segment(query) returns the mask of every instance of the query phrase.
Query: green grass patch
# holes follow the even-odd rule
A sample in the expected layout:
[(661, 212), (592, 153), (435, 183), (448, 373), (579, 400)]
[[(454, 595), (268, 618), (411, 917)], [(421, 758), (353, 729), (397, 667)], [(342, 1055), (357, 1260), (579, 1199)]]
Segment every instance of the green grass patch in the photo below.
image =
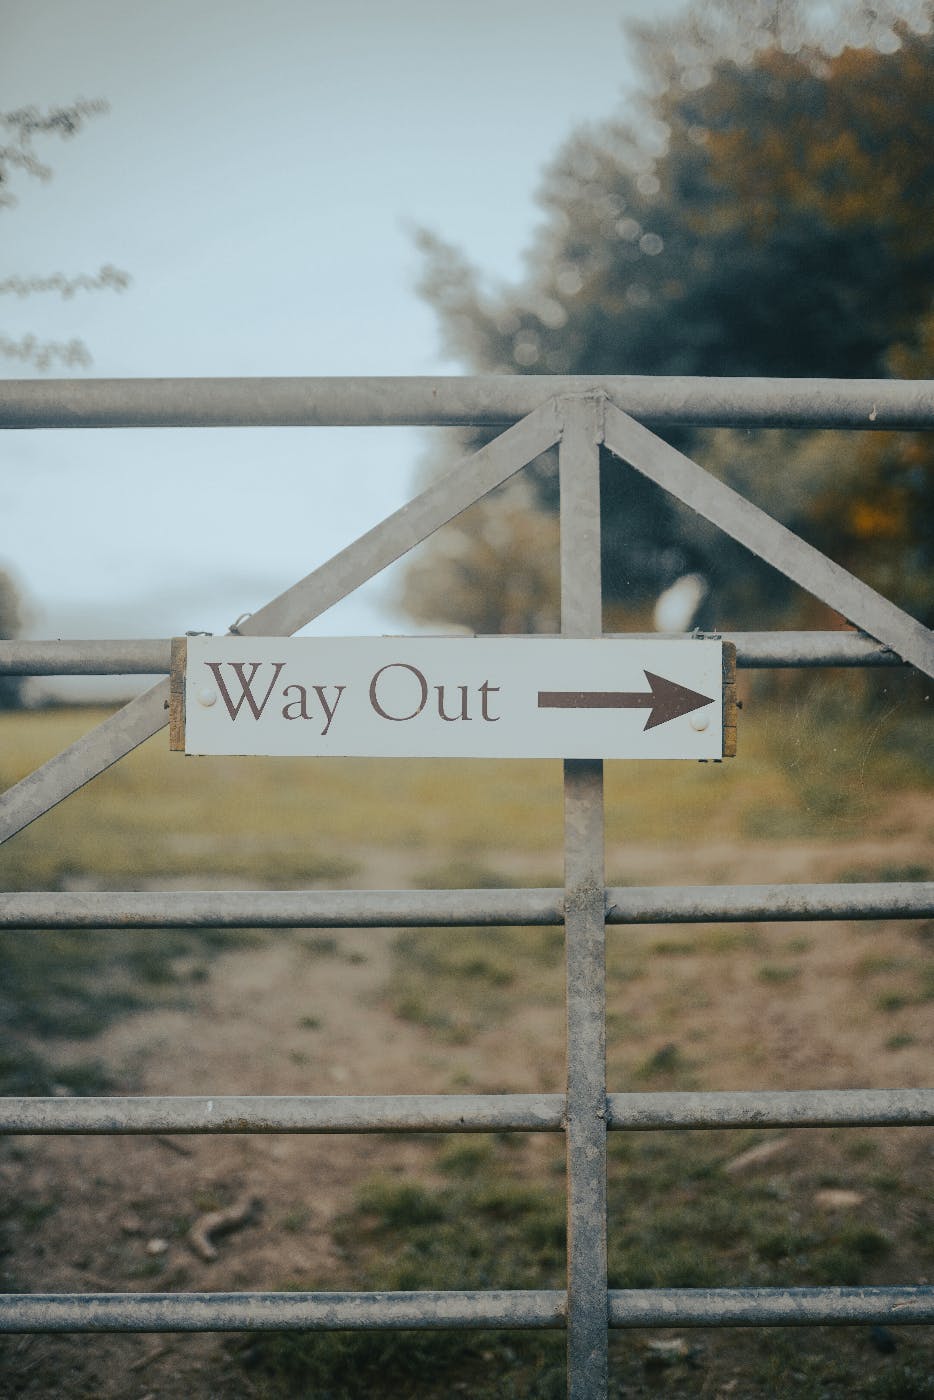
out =
[[(512, 1151), (496, 1138), (483, 1138), (443, 1148), (448, 1183), (434, 1187), (391, 1178), (376, 1179), (360, 1189), (352, 1208), (337, 1224), (334, 1237), (358, 1288), (392, 1291), (422, 1289), (482, 1289), (563, 1286), (565, 1239), (564, 1205), (559, 1184), (549, 1191), (529, 1184), (512, 1165)], [(428, 1331), (268, 1336), (251, 1347), (251, 1366), (264, 1374), (276, 1394), (310, 1394), (350, 1400), (362, 1395), (394, 1397), (438, 1397), (456, 1394), (515, 1397), (534, 1395), (553, 1400), (565, 1395), (564, 1340), (559, 1334)]]
[(502, 1023), (516, 1010), (515, 980), (520, 976), (522, 1000), (545, 1000), (558, 1004), (562, 997), (563, 938), (561, 929), (489, 928), (431, 928), (406, 931), (399, 936), (394, 947), (393, 968), (386, 993), (390, 1006), (401, 1019), (424, 1026), (451, 1043), (464, 1043), (477, 1033)]
[(191, 986), (203, 982), (206, 959), (222, 951), (252, 943), (255, 934), (223, 930), (85, 931), (58, 930), (42, 932), (28, 931), (0, 932), (0, 963), (4, 974), (0, 990), (0, 1018), (7, 1028), (45, 1037), (88, 1038), (100, 1033), (120, 1014), (157, 1005), (189, 1005)]
[(841, 882), (854, 883), (893, 883), (926, 881), (932, 879), (932, 866), (917, 862), (895, 864), (886, 862), (850, 868), (842, 872), (838, 878)]
[(761, 948), (763, 941), (762, 933), (757, 929), (729, 926), (722, 928), (714, 928), (699, 932), (696, 941), (696, 947), (700, 951), (718, 954), (728, 954)]
[(780, 964), (765, 964), (758, 969), (757, 975), (759, 980), (774, 985), (781, 985), (790, 983), (798, 979), (801, 970), (799, 967)]
[[(827, 1214), (812, 1203), (818, 1172), (786, 1171), (780, 1181), (728, 1176), (722, 1167), (750, 1143), (748, 1133), (611, 1134), (608, 1185), (610, 1287), (703, 1287), (851, 1285), (884, 1282), (893, 1246), (889, 1234), (875, 1220)], [(344, 1264), (334, 1287), (373, 1290), (556, 1288), (564, 1287), (565, 1219), (560, 1141), (554, 1143), (554, 1160), (531, 1171), (527, 1151), (507, 1145), (503, 1135), (483, 1135), (437, 1146), (441, 1181), (380, 1177), (363, 1186), (333, 1232)], [(301, 1393), (344, 1400), (362, 1393), (376, 1397), (564, 1397), (564, 1337), (522, 1332), (413, 1332), (268, 1335), (250, 1344), (249, 1362), (273, 1396)], [(704, 1337), (670, 1359), (653, 1350), (640, 1333), (612, 1336), (612, 1396), (647, 1394), (661, 1385), (667, 1394), (690, 1396), (712, 1394), (733, 1377), (743, 1397), (893, 1395), (889, 1376), (911, 1386), (923, 1369), (917, 1356), (871, 1363), (860, 1330), (809, 1329), (802, 1359), (779, 1329), (734, 1329)]]
[(26, 1044), (10, 1031), (4, 1030), (0, 1035), (0, 1096), (34, 1096), (47, 1097), (57, 1095), (94, 1096), (108, 1092), (112, 1087), (112, 1080), (101, 1062), (93, 1059), (69, 1064), (59, 1064)]

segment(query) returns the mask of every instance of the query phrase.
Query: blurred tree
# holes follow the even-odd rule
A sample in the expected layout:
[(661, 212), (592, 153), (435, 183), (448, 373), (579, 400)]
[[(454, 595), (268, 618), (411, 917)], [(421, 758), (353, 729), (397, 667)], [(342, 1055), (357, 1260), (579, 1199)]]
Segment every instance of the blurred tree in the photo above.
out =
[[(539, 199), (545, 211), (521, 284), (490, 291), (455, 249), (424, 233), (422, 293), (439, 314), (446, 349), (473, 370), (507, 373), (871, 376), (932, 373), (930, 310), (934, 296), (934, 249), (929, 234), (934, 212), (934, 48), (928, 3), (901, 18), (859, 6), (832, 32), (814, 36), (802, 5), (713, 0), (675, 21), (635, 32), (651, 83), (637, 130), (614, 121), (573, 135), (546, 173)], [(695, 432), (669, 438), (832, 555), (905, 604), (931, 603), (931, 554), (931, 451), (916, 434), (864, 440), (841, 434)], [(757, 621), (787, 605), (788, 593), (776, 576), (643, 480), (609, 459), (603, 468), (604, 574), (607, 595), (630, 610), (686, 573), (701, 573), (710, 582), (712, 617), (720, 626)], [(540, 508), (555, 509), (555, 464), (544, 461), (533, 468)], [(477, 554), (490, 545), (477, 530)]]
[[(33, 106), (0, 113), (0, 209), (13, 207), (17, 202), (10, 186), (17, 174), (45, 181), (52, 178), (52, 168), (38, 156), (36, 138), (56, 136), (65, 139), (75, 136), (89, 119), (108, 110), (106, 102), (80, 100), (67, 106), (52, 107), (44, 112)], [(68, 276), (58, 273), (46, 276), (18, 274), (0, 278), (0, 295), (23, 297), (42, 292), (56, 292), (65, 300), (81, 291), (108, 288), (121, 292), (129, 283), (128, 274), (106, 263), (96, 273)], [(87, 367), (91, 362), (90, 353), (82, 340), (74, 338), (66, 342), (40, 341), (30, 334), (14, 338), (0, 332), (0, 355), (44, 372), (57, 363), (67, 367)]]
[(454, 521), (415, 554), (403, 577), (400, 605), (417, 621), (431, 625), (443, 625), (453, 620), (477, 634), (503, 633), (516, 635), (555, 631), (560, 610), (558, 587), (558, 516), (538, 510), (523, 481), (500, 488)]

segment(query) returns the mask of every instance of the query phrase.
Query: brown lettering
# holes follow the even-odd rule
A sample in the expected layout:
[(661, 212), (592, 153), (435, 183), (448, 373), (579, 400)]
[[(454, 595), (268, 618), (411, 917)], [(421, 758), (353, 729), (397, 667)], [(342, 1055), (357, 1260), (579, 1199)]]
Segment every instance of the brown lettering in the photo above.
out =
[[(414, 718), (423, 710), (427, 700), (428, 690), (428, 685), (424, 676), (417, 668), (406, 663), (389, 663), (376, 672), (371, 681), (369, 689), (369, 695), (371, 706), (382, 717), (388, 720), (403, 722)], [(409, 714), (399, 716), (390, 714), (382, 706), (377, 696), (377, 686), (380, 679), (385, 673), (394, 669), (408, 670), (418, 681), (420, 693), (419, 703), (413, 711)]]
[(457, 687), (461, 694), (461, 711), (459, 715), (451, 716), (445, 713), (444, 705), (445, 693), (445, 685), (435, 686), (438, 696), (438, 712), (441, 719), (453, 723), (456, 719), (469, 720), (468, 707), (468, 688), (464, 685)]
[[(261, 664), (257, 662), (228, 662), (240, 683), (241, 693), (239, 699), (234, 703), (221, 673), (221, 662), (206, 662), (207, 667), (212, 671), (231, 719), (236, 720), (245, 701), (253, 715), (254, 719), (258, 721), (262, 714), (285, 664), (281, 662), (273, 663), (274, 672), (266, 693), (261, 702), (257, 703), (252, 690), (252, 685)], [(249, 665), (252, 669), (248, 678), (244, 674), (244, 665)]]
[(326, 717), (325, 728), (321, 731), (323, 736), (327, 734), (342, 694), (346, 687), (342, 685), (335, 686), (336, 694), (333, 706), (329, 707), (325, 694), (325, 687), (315, 684), (314, 688)]
[(488, 697), (491, 692), (497, 693), (502, 689), (498, 686), (491, 686), (489, 682), (485, 681), (479, 688), (481, 697), (481, 708), (483, 720), (491, 722), (498, 722), (501, 717), (497, 716), (492, 716), (488, 711)]
[[(287, 703), (282, 710), (283, 718), (290, 721), (299, 719), (308, 720), (313, 717), (306, 710), (307, 690), (302, 684), (290, 684), (283, 689), (282, 693), (283, 699), (292, 691), (298, 691), (300, 699)], [(297, 714), (289, 712), (297, 709)]]

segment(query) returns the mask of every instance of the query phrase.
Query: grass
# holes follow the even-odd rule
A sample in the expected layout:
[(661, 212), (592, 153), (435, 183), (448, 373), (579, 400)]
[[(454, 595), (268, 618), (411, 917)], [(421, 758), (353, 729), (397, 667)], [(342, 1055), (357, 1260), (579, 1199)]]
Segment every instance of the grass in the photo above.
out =
[(0, 1000), (4, 1024), (45, 1036), (84, 1038), (96, 1035), (114, 1019), (129, 1010), (158, 1003), (185, 1004), (189, 988), (205, 981), (206, 959), (221, 951), (253, 942), (250, 931), (202, 930), (162, 930), (150, 932), (54, 930), (30, 936), (19, 933), (0, 933), (0, 956), (5, 971)]
[[(0, 880), (5, 888), (67, 888), (92, 876), (101, 887), (133, 888), (157, 881), (211, 878), (238, 883), (295, 885), (348, 883), (359, 869), (359, 849), (388, 846), (403, 858), (421, 857), (410, 883), (462, 885), (512, 884), (502, 853), (537, 859), (533, 882), (560, 884), (561, 766), (558, 762), (432, 761), (193, 758), (168, 753), (166, 737), (159, 734), (0, 849)], [(715, 839), (771, 840), (822, 835), (844, 840), (877, 814), (879, 794), (922, 785), (926, 776), (924, 716), (903, 702), (890, 714), (843, 712), (821, 691), (802, 701), (746, 705), (738, 759), (718, 764), (610, 762), (606, 777), (607, 835), (610, 848), (632, 841)], [(106, 716), (104, 710), (55, 710), (0, 714), (0, 788), (11, 785)]]
[[(857, 1284), (888, 1281), (893, 1243), (884, 1221), (893, 1183), (849, 1162), (847, 1180), (866, 1190), (870, 1201), (860, 1218), (823, 1211), (813, 1201), (820, 1177), (811, 1142), (779, 1176), (731, 1177), (722, 1168), (749, 1143), (749, 1134), (719, 1132), (611, 1139), (609, 1182), (609, 1279), (611, 1288)], [(381, 1177), (364, 1185), (333, 1231), (344, 1261), (338, 1287), (385, 1290), (476, 1288), (564, 1287), (565, 1225), (558, 1142), (549, 1161), (532, 1163), (528, 1143), (508, 1145), (503, 1137), (481, 1136), (438, 1147), (435, 1183)], [(406, 1334), (348, 1333), (264, 1337), (249, 1346), (250, 1367), (269, 1396), (305, 1393), (343, 1399), (363, 1393), (390, 1396), (564, 1396), (563, 1338), (533, 1333), (414, 1332)], [(644, 1395), (660, 1383), (674, 1395), (709, 1395), (739, 1376), (734, 1392), (748, 1396), (921, 1395), (925, 1370), (908, 1354), (893, 1362), (868, 1353), (864, 1330), (807, 1330), (793, 1342), (776, 1332), (742, 1330), (700, 1334), (701, 1342), (666, 1355), (639, 1333), (611, 1338), (613, 1395)], [(897, 1178), (905, 1206), (924, 1213), (924, 1188)], [(922, 1270), (934, 1262), (933, 1242), (919, 1231), (913, 1263)]]
[(389, 1005), (400, 1019), (424, 1026), (445, 1042), (466, 1044), (478, 1034), (503, 1023), (516, 1011), (516, 978), (521, 978), (522, 998), (558, 1006), (561, 999), (561, 972), (564, 956), (562, 931), (558, 929), (473, 928), (458, 929), (429, 929), (408, 930), (397, 937), (393, 970), (386, 993)]
[(55, 930), (39, 933), (0, 931), (0, 1095), (99, 1094), (115, 1087), (98, 1061), (62, 1059), (54, 1044), (61, 1040), (90, 1040), (104, 1031), (114, 1020), (129, 1013), (158, 1006), (187, 1007), (208, 974), (208, 962), (220, 952), (253, 942), (249, 931), (196, 930), (88, 931)]
[(795, 981), (800, 975), (800, 967), (775, 964), (766, 964), (759, 968), (757, 975), (761, 981), (778, 986)]

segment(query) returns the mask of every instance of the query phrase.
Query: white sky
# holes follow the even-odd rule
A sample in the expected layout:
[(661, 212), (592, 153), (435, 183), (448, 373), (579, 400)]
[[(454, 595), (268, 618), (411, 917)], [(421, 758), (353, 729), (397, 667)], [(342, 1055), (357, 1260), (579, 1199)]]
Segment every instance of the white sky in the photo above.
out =
[[(92, 272), (110, 262), (133, 275), (128, 292), (0, 299), (0, 330), (10, 337), (84, 338), (95, 357), (89, 376), (457, 374), (461, 367), (441, 360), (434, 315), (414, 294), (418, 265), (410, 228), (424, 224), (455, 243), (493, 278), (515, 278), (537, 217), (534, 195), (543, 165), (575, 124), (612, 115), (632, 81), (620, 18), (678, 8), (678, 0), (393, 0), (147, 0), (0, 0), (0, 109), (104, 96), (112, 107), (71, 142), (48, 141), (38, 148), (55, 170), (52, 182), (17, 180), (18, 207), (0, 213), (0, 275)], [(0, 474), (0, 566), (12, 570), (32, 606), (30, 636), (164, 636), (197, 627), (220, 631), (319, 563), (407, 499), (426, 440), (417, 430), (295, 430), (7, 431)], [(333, 610), (315, 628), (340, 634), (400, 631), (408, 624), (388, 607), (385, 579)], [(36, 373), (0, 358), (0, 377)]]

